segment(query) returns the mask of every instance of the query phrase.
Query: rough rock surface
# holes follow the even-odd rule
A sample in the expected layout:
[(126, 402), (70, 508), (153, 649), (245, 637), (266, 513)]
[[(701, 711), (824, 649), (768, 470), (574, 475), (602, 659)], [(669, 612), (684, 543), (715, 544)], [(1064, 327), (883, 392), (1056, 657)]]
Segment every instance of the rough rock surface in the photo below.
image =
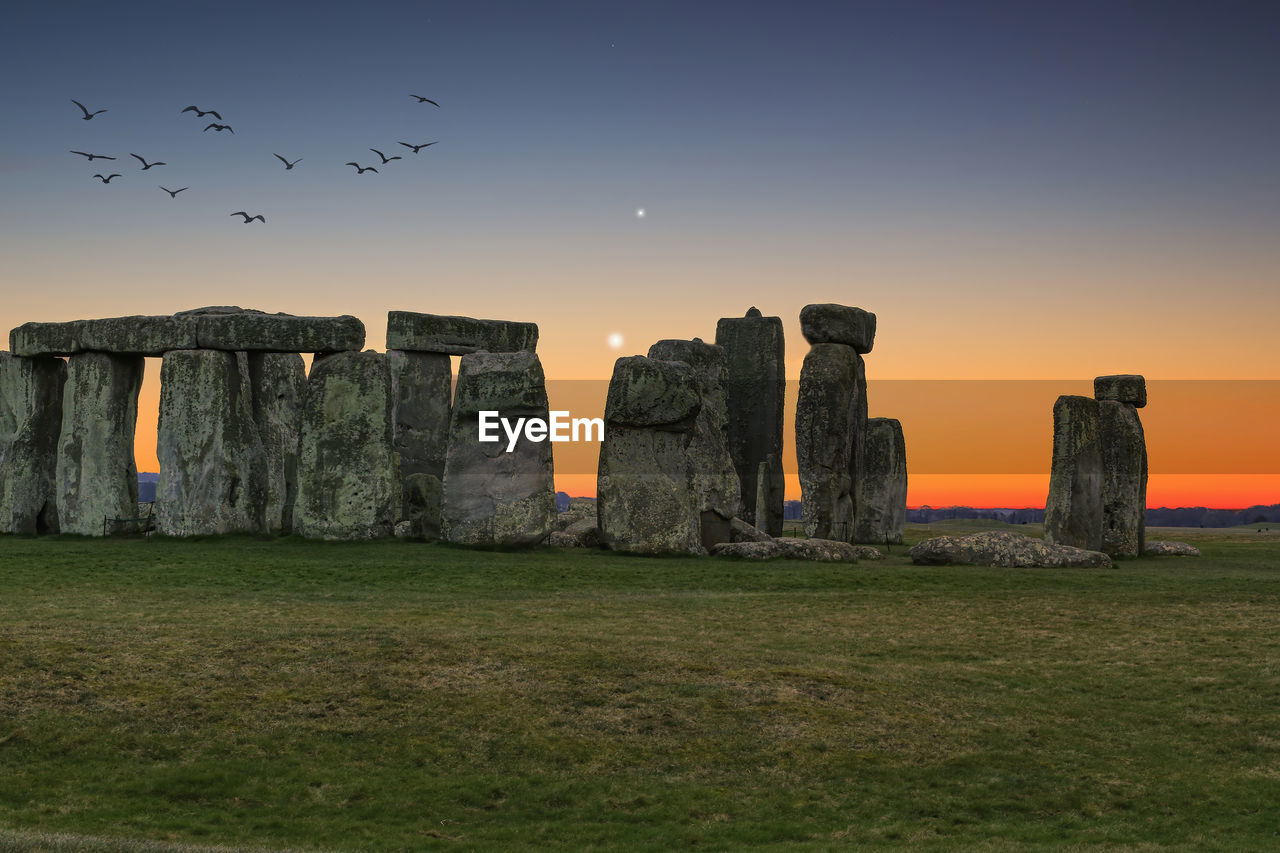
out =
[(888, 418), (873, 418), (866, 421), (862, 467), (856, 478), (857, 498), (855, 502), (856, 523), (854, 541), (872, 544), (901, 544), (906, 520), (907, 474), (905, 441), (900, 421)]
[(1113, 375), (1099, 376), (1094, 379), (1094, 398), (1099, 401), (1108, 400), (1128, 404), (1138, 408), (1145, 407), (1147, 400), (1147, 391), (1144, 377), (1140, 375), (1122, 375)]
[(266, 487), (265, 516), (266, 530), (271, 533), (291, 534), (293, 512), (297, 491), (302, 414), (306, 390), (306, 369), (301, 355), (294, 353), (254, 353), (247, 354), (254, 422), (265, 454), (265, 479)]
[(1143, 553), (1145, 541), (1145, 518), (1147, 475), (1147, 458), (1144, 432), (1136, 408), (1121, 402), (1106, 400), (1098, 402), (1098, 420), (1102, 467), (1102, 551), (1114, 557), (1137, 557)]
[(783, 508), (783, 491), (766, 490), (768, 502), (761, 508), (758, 502), (761, 493), (758, 479), (760, 468), (769, 458), (782, 460), (784, 447), (785, 355), (783, 324), (778, 316), (765, 317), (753, 307), (742, 318), (722, 318), (718, 321), (715, 341), (726, 353), (725, 389), (728, 421), (728, 445), (740, 482), (744, 518), (755, 519), (757, 524), (772, 534), (780, 533)]
[(1059, 397), (1054, 406), (1054, 436), (1050, 485), (1045, 514), (1045, 541), (1050, 544), (1066, 545), (1099, 552), (1103, 545), (1103, 520), (1102, 497), (1103, 472), (1102, 449), (1099, 427), (1099, 403), (1089, 397), (1065, 395)]
[(361, 350), (365, 341), (365, 327), (355, 316), (317, 317), (242, 312), (233, 314), (208, 314), (198, 317), (197, 334), (200, 347), (236, 351), (256, 351), (294, 353), (310, 352), (329, 353)]
[(176, 350), (165, 354), (162, 364), (157, 447), (160, 474), (156, 490), (156, 523), (159, 534), (180, 536), (262, 532), (266, 529), (267, 459), (253, 414), (252, 395), (247, 355), (215, 350)]
[(604, 439), (600, 451), (597, 486), (599, 527), (606, 546), (614, 550), (648, 554), (667, 553), (704, 554), (701, 539), (700, 501), (688, 464), (687, 449), (693, 438), (694, 423), (701, 405), (693, 371), (687, 364), (635, 356), (617, 359), (607, 395)]
[(536, 350), (539, 329), (535, 323), (479, 319), (457, 316), (426, 314), (403, 311), (389, 311), (386, 344), (389, 350), (397, 350), (460, 355), (476, 352), (504, 353)]
[(550, 535), (549, 544), (560, 547), (596, 548), (604, 545), (599, 528), (596, 523), (594, 517), (583, 517), (576, 520), (562, 529), (553, 531)]
[(695, 490), (698, 494), (702, 542), (704, 548), (730, 540), (730, 521), (741, 513), (742, 502), (739, 478), (728, 448), (728, 418), (724, 380), (727, 364), (725, 352), (721, 347), (696, 340), (661, 340), (650, 347), (648, 357), (652, 359), (681, 362), (689, 365), (693, 372), (701, 402), (687, 450), (688, 460)]
[(785, 493), (785, 475), (781, 462), (777, 456), (770, 454), (759, 465), (756, 479), (755, 526), (772, 536), (781, 535), (783, 530), (783, 512)]
[(443, 478), (448, 439), (451, 409), (452, 377), (450, 356), (444, 354), (390, 350), (386, 353), (390, 364), (393, 390), (394, 448), (400, 456), (402, 476), (423, 473)]
[(771, 541), (773, 537), (741, 519), (734, 517), (730, 523), (732, 542), (758, 542)]
[(495, 411), (514, 426), (520, 418), (539, 418), (545, 422), (549, 416), (544, 374), (538, 356), (530, 351), (498, 353), (478, 352), (462, 356), (451, 416), (441, 515), (441, 534), (446, 541), (465, 544), (504, 545), (532, 545), (542, 541), (550, 534), (556, 514), (551, 441), (535, 441), (522, 434), (509, 453), (505, 429), (497, 428), (498, 441), (479, 441), (479, 411)]
[(294, 513), (294, 531), (308, 538), (361, 539), (390, 536), (401, 510), (399, 464), (392, 449), (392, 410), (390, 372), (385, 355), (369, 351), (340, 353), (314, 361), (309, 375), (303, 413), (298, 492)]
[(810, 344), (834, 343), (853, 347), (860, 355), (872, 352), (876, 330), (876, 315), (860, 308), (834, 304), (809, 304), (801, 310), (800, 317), (802, 334)]
[(19, 358), (8, 352), (0, 352), (0, 533), (58, 533), (57, 492), (55, 485), (58, 439), (61, 428), (64, 384), (67, 374), (66, 364), (58, 358)]
[(1111, 559), (1102, 552), (1052, 544), (1017, 533), (1005, 531), (989, 531), (961, 537), (937, 537), (923, 541), (910, 549), (909, 555), (914, 563), (924, 565), (972, 565), (1002, 567), (1078, 567), (1109, 568), (1113, 566)]
[(770, 560), (779, 558), (782, 554), (781, 548), (773, 541), (745, 541), (726, 543), (719, 543), (712, 548), (710, 553), (714, 556), (725, 556), (751, 560)]
[(139, 500), (134, 448), (138, 396), (145, 362), (141, 356), (121, 356), (98, 352), (72, 354), (67, 363), (67, 377), (64, 390), (55, 479), (60, 533), (102, 536), (105, 518), (133, 517)]
[(713, 547), (711, 554), (718, 556), (732, 556), (745, 559), (762, 560), (780, 558), (828, 562), (843, 562), (856, 563), (860, 559), (882, 560), (882, 555), (876, 548), (829, 540), (782, 537), (766, 541), (754, 542), (747, 541), (720, 544)]
[(1161, 541), (1157, 540), (1147, 542), (1143, 553), (1148, 556), (1202, 556), (1199, 549), (1187, 543), (1172, 541)]
[(440, 539), (440, 523), (443, 494), (443, 483), (440, 477), (432, 474), (414, 473), (403, 477), (403, 497), (404, 515), (409, 525), (406, 535), (412, 538), (430, 540)]
[(855, 509), (854, 472), (858, 470), (859, 425), (865, 422), (865, 374), (860, 356), (850, 347), (842, 344), (820, 343), (812, 347), (802, 366), (796, 413), (796, 448), (802, 494), (802, 514), (808, 538), (848, 540), (852, 536)]

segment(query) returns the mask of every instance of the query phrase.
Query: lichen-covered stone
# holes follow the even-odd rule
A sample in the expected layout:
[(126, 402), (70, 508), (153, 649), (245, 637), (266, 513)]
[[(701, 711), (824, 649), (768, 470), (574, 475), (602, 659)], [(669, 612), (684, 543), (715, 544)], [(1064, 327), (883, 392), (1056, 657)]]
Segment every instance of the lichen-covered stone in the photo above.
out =
[(695, 490), (698, 494), (702, 543), (706, 549), (719, 542), (730, 540), (730, 520), (740, 515), (742, 502), (739, 479), (728, 446), (728, 420), (724, 380), (727, 365), (725, 352), (721, 347), (696, 340), (661, 340), (650, 347), (648, 357), (652, 359), (680, 362), (689, 365), (694, 375), (700, 403), (687, 453)]
[(389, 350), (397, 350), (460, 355), (476, 352), (504, 353), (536, 350), (539, 329), (535, 323), (479, 319), (457, 316), (426, 314), (403, 311), (389, 311), (386, 344)]
[(871, 418), (866, 421), (862, 469), (856, 478), (857, 498), (855, 505), (856, 526), (854, 537), (855, 542), (871, 544), (898, 544), (902, 542), (906, 519), (907, 475), (905, 440), (900, 421), (888, 418)]
[(314, 361), (309, 375), (303, 413), (298, 490), (294, 513), (294, 531), (304, 537), (347, 540), (391, 536), (401, 508), (399, 464), (393, 450), (391, 380), (386, 356), (372, 351), (339, 353)]
[[(726, 353), (725, 389), (728, 419), (728, 446), (740, 481), (744, 518), (756, 520), (758, 526), (775, 535), (781, 531), (784, 495), (781, 489), (774, 490), (771, 483), (765, 493), (769, 501), (762, 509), (758, 502), (761, 492), (758, 478), (761, 466), (771, 457), (781, 460), (784, 447), (785, 357), (783, 326), (779, 316), (765, 317), (754, 307), (742, 318), (720, 318), (716, 331), (716, 342)], [(776, 473), (781, 477), (780, 463)]]
[(1101, 401), (1115, 401), (1139, 408), (1145, 407), (1147, 400), (1147, 391), (1144, 377), (1140, 375), (1107, 375), (1095, 377), (1094, 382), (1094, 399)]
[(909, 555), (913, 563), (924, 565), (970, 565), (1000, 567), (1068, 567), (1109, 568), (1113, 567), (1110, 557), (1100, 551), (1088, 550), (1062, 545), (1054, 545), (1017, 533), (1005, 531), (988, 531), (961, 537), (937, 537), (923, 541), (910, 549)]
[(441, 478), (436, 475), (418, 472), (403, 477), (403, 496), (404, 515), (410, 526), (407, 535), (414, 539), (435, 540), (440, 538), (441, 526), (441, 510), (443, 494), (443, 484)]
[(750, 560), (769, 560), (776, 559), (782, 556), (781, 548), (772, 540), (764, 541), (743, 541), (717, 544), (710, 549), (711, 556), (731, 557)]
[(773, 537), (739, 518), (733, 518), (730, 523), (731, 535), (731, 542), (752, 542), (771, 541)]
[(30, 322), (13, 329), (10, 334), (11, 349), (18, 355), (52, 355), (65, 356), (88, 351), (104, 352), (122, 355), (157, 356), (174, 349), (192, 349), (198, 346), (197, 321), (194, 317), (162, 316), (132, 316), (56, 322)]
[(783, 511), (785, 495), (785, 476), (781, 462), (777, 456), (770, 454), (759, 465), (756, 479), (755, 526), (772, 537), (783, 534)]
[(1199, 549), (1187, 543), (1172, 541), (1157, 541), (1148, 541), (1143, 552), (1145, 556), (1202, 556)]
[(0, 350), (0, 532), (24, 534), (55, 533), (59, 530), (55, 481), (58, 439), (61, 430), (63, 393), (67, 373), (66, 364), (60, 359), (47, 357), (21, 358)]
[(687, 364), (635, 356), (617, 359), (608, 392), (605, 415), (605, 434), (600, 453), (597, 486), (599, 525), (604, 542), (610, 549), (645, 554), (674, 553), (705, 554), (701, 541), (700, 496), (693, 482), (687, 454), (700, 404), (694, 372)]
[(1054, 406), (1054, 435), (1050, 487), (1045, 509), (1045, 541), (1050, 544), (1067, 545), (1092, 551), (1101, 551), (1103, 544), (1103, 514), (1102, 501), (1103, 463), (1098, 402), (1088, 397), (1065, 395), (1059, 397)]
[(860, 355), (872, 352), (876, 330), (876, 315), (860, 308), (829, 303), (805, 305), (800, 314), (801, 330), (806, 340), (811, 344), (835, 343), (853, 347)]
[(292, 532), (292, 520), (297, 491), (302, 415), (306, 389), (306, 367), (299, 353), (271, 353), (251, 352), (247, 355), (254, 422), (265, 454), (265, 481), (266, 487), (265, 520), (267, 532), (287, 535)]
[(533, 441), (522, 434), (508, 453), (509, 442), (502, 427), (497, 428), (498, 441), (479, 441), (479, 412), (491, 411), (508, 420), (514, 429), (519, 419), (549, 419), (545, 379), (539, 358), (531, 351), (498, 353), (477, 352), (462, 356), (452, 409), (441, 514), (441, 534), (446, 541), (463, 544), (500, 545), (530, 545), (543, 541), (550, 533), (556, 513), (551, 441)]
[(126, 356), (97, 352), (72, 354), (67, 363), (67, 377), (64, 388), (55, 482), (58, 498), (59, 529), (63, 534), (102, 535), (106, 519), (135, 517), (138, 493), (134, 448), (138, 396), (145, 366), (142, 356)]
[(1145, 519), (1147, 476), (1147, 459), (1144, 431), (1135, 407), (1118, 401), (1105, 400), (1098, 402), (1098, 419), (1102, 466), (1101, 498), (1102, 508), (1102, 551), (1114, 557), (1136, 557), (1142, 554), (1145, 541)]
[(859, 468), (860, 427), (866, 421), (865, 374), (861, 358), (851, 347), (842, 344), (820, 343), (812, 347), (802, 366), (796, 412), (796, 444), (805, 531), (809, 538), (847, 540), (852, 536), (855, 513), (854, 474)]
[(789, 537), (779, 537), (774, 540), (784, 558), (826, 562), (840, 562), (857, 563), (861, 547), (846, 542), (817, 538), (804, 539)]
[(161, 389), (157, 438), (158, 480), (156, 492), (156, 530), (165, 535), (181, 536), (264, 532), (266, 528), (267, 459), (254, 417), (248, 359), (246, 355), (214, 350), (176, 350), (165, 354), (161, 368)]
[(443, 478), (449, 433), (452, 377), (450, 356), (444, 354), (390, 350), (387, 354), (391, 368), (393, 392), (394, 446), (400, 457), (403, 477), (421, 473)]
[(197, 317), (197, 335), (200, 347), (233, 351), (255, 351), (293, 353), (332, 353), (361, 350), (365, 342), (365, 327), (355, 316), (319, 317), (243, 312), (236, 314), (206, 314)]

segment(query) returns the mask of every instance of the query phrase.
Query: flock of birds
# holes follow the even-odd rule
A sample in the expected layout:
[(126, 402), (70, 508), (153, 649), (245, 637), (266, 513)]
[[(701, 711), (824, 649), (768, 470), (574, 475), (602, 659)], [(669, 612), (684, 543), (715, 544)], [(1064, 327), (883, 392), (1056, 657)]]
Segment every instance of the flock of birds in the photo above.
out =
[[(180, 114), (194, 112), (197, 118), (212, 116), (215, 120), (206, 125), (202, 132), (212, 131), (219, 133), (226, 131), (234, 135), (235, 131), (229, 124), (224, 124), (222, 115), (216, 110), (203, 110), (194, 105), (181, 109)], [(129, 153), (130, 157), (137, 159), (141, 165), (139, 171), (147, 171), (155, 167), (168, 165), (163, 161), (149, 161), (137, 153)], [(87, 122), (108, 109), (90, 110), (77, 100), (70, 99), (83, 113), (82, 119)], [(85, 157), (88, 161), (101, 160), (115, 161), (118, 157), (74, 150), (69, 151), (74, 154)], [(236, 211), (229, 216), (242, 216), (245, 225), (256, 220), (266, 224), (265, 217), (261, 214), (251, 215), (245, 211)], [(437, 143), (437, 140), (420, 144), (397, 142), (417, 155), (421, 150)], [(370, 148), (381, 160), (380, 165), (385, 166), (395, 160), (403, 160), (401, 155), (388, 156), (378, 149)], [(291, 161), (281, 154), (272, 153), (281, 162), (286, 170), (292, 170), (303, 158), (299, 157)], [(378, 173), (376, 166), (362, 166), (353, 160), (343, 164), (354, 167), (359, 175), (369, 172)], [(123, 176), (119, 173), (104, 174), (96, 173), (91, 177), (98, 179), (104, 184), (108, 184), (114, 179)], [(435, 100), (418, 95), (410, 94), (420, 104), (425, 103), (440, 108)], [(191, 187), (174, 189), (158, 186), (172, 198)]]

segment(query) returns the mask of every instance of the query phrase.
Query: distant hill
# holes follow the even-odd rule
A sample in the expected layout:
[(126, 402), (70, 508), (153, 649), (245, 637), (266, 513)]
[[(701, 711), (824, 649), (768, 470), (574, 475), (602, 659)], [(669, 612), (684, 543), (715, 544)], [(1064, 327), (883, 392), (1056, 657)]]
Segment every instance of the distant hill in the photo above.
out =
[(139, 502), (147, 503), (154, 502), (159, 477), (158, 473), (138, 472)]

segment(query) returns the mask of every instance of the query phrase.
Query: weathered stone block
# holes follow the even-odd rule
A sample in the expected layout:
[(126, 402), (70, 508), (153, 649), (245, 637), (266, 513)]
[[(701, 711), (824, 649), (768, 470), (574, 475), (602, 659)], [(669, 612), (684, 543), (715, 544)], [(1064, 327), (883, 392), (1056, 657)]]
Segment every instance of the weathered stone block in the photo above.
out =
[(835, 343), (853, 347), (860, 355), (872, 352), (876, 330), (876, 315), (860, 308), (828, 303), (805, 305), (800, 314), (802, 334), (810, 344)]
[(10, 332), (11, 346), (16, 355), (57, 355), (64, 356), (87, 351), (105, 352), (124, 355), (158, 356), (169, 350), (197, 348), (198, 344), (196, 322), (194, 318), (163, 315), (159, 316), (134, 316), (81, 320), (57, 323), (25, 323)]
[[(760, 520), (758, 476), (761, 464), (771, 456), (781, 460), (784, 446), (785, 352), (782, 320), (777, 317), (764, 317), (754, 306), (744, 317), (719, 319), (716, 332), (716, 344), (724, 349), (727, 359), (725, 383), (728, 418), (728, 445), (740, 481), (744, 518)], [(770, 500), (763, 517), (781, 522), (784, 493), (770, 489), (766, 492)]]
[(785, 474), (781, 463), (777, 456), (770, 454), (760, 463), (757, 474), (757, 498), (755, 504), (755, 526), (772, 537), (782, 535), (783, 525), (783, 512), (785, 493)]
[(1094, 381), (1094, 399), (1101, 401), (1115, 401), (1131, 405), (1137, 408), (1145, 407), (1147, 400), (1147, 393), (1145, 379), (1142, 375), (1109, 375), (1096, 377)]
[(531, 351), (500, 353), (473, 353), (461, 357), (451, 416), (441, 512), (441, 535), (446, 541), (463, 544), (498, 545), (529, 545), (541, 542), (550, 534), (556, 514), (551, 441), (534, 441), (522, 435), (508, 452), (509, 442), (501, 426), (496, 431), (499, 441), (480, 441), (479, 412), (492, 410), (515, 426), (519, 418), (549, 420), (545, 378), (539, 358)]
[(869, 544), (901, 544), (906, 520), (907, 474), (905, 440), (900, 421), (888, 418), (871, 418), (866, 421), (862, 469), (856, 480), (857, 498), (855, 502), (856, 529), (853, 541)]
[(1143, 553), (1145, 542), (1145, 514), (1147, 475), (1147, 459), (1144, 431), (1135, 407), (1112, 399), (1098, 402), (1099, 432), (1102, 466), (1101, 498), (1102, 508), (1102, 551), (1114, 557), (1138, 557)]
[(197, 317), (197, 337), (201, 348), (237, 351), (252, 351), (293, 353), (312, 352), (331, 353), (361, 350), (365, 342), (365, 327), (355, 316), (316, 317), (244, 312), (236, 314), (204, 314)]
[(267, 460), (254, 418), (248, 359), (244, 354), (212, 350), (177, 350), (164, 354), (161, 370), (161, 389), (157, 438), (157, 455), (160, 470), (156, 493), (156, 531), (166, 535), (182, 536), (264, 532), (266, 528)]
[(1049, 543), (1009, 531), (988, 531), (961, 537), (938, 537), (926, 540), (912, 547), (908, 553), (914, 564), (926, 565), (971, 565), (1001, 567), (1058, 567), (1113, 568), (1113, 563), (1107, 555), (1099, 551)]
[(403, 478), (403, 492), (404, 516), (409, 524), (408, 537), (417, 539), (434, 540), (441, 538), (441, 511), (443, 495), (443, 484), (441, 478), (433, 474), (421, 473), (412, 473)]
[(483, 351), (499, 353), (537, 350), (538, 328), (535, 323), (479, 319), (457, 316), (426, 314), (403, 311), (391, 311), (388, 315), (386, 342), (387, 349), (460, 355)]
[(75, 353), (68, 359), (55, 480), (58, 497), (59, 528), (63, 534), (102, 535), (105, 518), (133, 518), (137, 510), (138, 492), (134, 447), (138, 395), (145, 365), (142, 356), (124, 356), (98, 352)]
[(390, 350), (386, 353), (390, 364), (393, 392), (394, 448), (400, 456), (402, 476), (424, 473), (442, 480), (446, 458), (451, 410), (452, 378), (450, 357), (444, 354)]
[(309, 375), (303, 412), (298, 491), (294, 512), (294, 531), (306, 538), (361, 539), (391, 536), (401, 508), (399, 462), (393, 451), (392, 404), (390, 372), (386, 356), (375, 351), (339, 353), (314, 361)]
[(300, 354), (251, 352), (247, 355), (254, 421), (265, 455), (266, 493), (265, 515), (267, 532), (289, 535), (292, 531), (292, 516), (297, 493), (302, 414), (306, 390), (306, 366)]
[(0, 532), (25, 534), (58, 533), (57, 494), (55, 484), (58, 438), (61, 429), (63, 393), (67, 372), (66, 365), (61, 359), (47, 357), (23, 358), (0, 351)]
[(799, 474), (802, 491), (802, 513), (807, 537), (849, 541), (853, 532), (855, 504), (854, 477), (860, 466), (858, 456), (860, 427), (865, 421), (865, 374), (861, 359), (851, 346), (822, 342), (812, 347), (802, 366), (796, 411), (796, 439)]
[(1101, 551), (1103, 543), (1103, 514), (1102, 503), (1103, 461), (1099, 422), (1099, 403), (1089, 397), (1064, 395), (1059, 397), (1054, 406), (1054, 438), (1050, 485), (1045, 514), (1045, 540), (1050, 544), (1066, 545), (1093, 551)]

